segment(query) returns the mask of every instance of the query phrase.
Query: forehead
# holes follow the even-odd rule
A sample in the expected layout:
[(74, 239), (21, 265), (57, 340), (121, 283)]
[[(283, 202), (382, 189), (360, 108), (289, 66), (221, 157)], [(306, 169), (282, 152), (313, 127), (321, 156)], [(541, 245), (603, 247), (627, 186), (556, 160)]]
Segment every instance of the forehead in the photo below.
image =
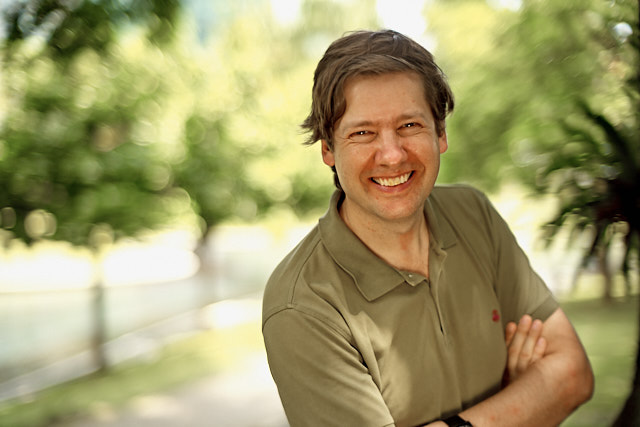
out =
[(345, 111), (335, 125), (335, 129), (350, 125), (355, 122), (367, 121), (393, 120), (398, 117), (418, 114), (423, 115), (432, 120), (431, 110), (427, 101), (423, 84), (420, 76), (414, 72), (395, 72), (377, 75), (360, 75), (352, 77), (345, 82), (344, 90)]

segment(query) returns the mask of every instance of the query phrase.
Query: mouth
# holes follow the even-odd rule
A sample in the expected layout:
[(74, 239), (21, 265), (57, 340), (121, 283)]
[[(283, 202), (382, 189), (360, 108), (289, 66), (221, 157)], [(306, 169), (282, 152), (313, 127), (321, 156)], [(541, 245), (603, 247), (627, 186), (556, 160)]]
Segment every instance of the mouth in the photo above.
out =
[(389, 178), (375, 177), (370, 179), (375, 183), (385, 187), (394, 187), (406, 183), (412, 175), (412, 172), (409, 172), (402, 175), (395, 177)]

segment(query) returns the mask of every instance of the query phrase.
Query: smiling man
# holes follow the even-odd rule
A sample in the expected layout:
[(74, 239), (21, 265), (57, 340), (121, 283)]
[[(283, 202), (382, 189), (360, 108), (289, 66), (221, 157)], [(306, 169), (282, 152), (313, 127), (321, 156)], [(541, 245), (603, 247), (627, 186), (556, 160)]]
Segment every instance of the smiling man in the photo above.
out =
[(588, 360), (572, 326), (541, 279), (535, 274), (508, 228), (483, 194), (467, 186), (435, 186), (441, 156), (448, 148), (445, 119), (455, 105), (447, 81), (428, 51), (407, 37), (392, 31), (350, 33), (330, 45), (315, 71), (311, 113), (302, 126), (311, 132), (309, 143), (321, 141), (323, 162), (333, 169), (336, 188), (327, 213), (297, 247), (279, 264), (266, 286), (263, 309), (263, 332), (270, 368), (291, 425), (330, 426), (555, 426), (592, 395), (593, 378)]

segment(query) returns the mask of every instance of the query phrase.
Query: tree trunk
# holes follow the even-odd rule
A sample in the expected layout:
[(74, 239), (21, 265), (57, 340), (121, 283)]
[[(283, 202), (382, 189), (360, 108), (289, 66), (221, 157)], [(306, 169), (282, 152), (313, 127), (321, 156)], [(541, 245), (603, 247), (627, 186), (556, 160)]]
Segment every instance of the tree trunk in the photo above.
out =
[(196, 305), (200, 308), (199, 321), (201, 329), (209, 329), (211, 325), (209, 320), (207, 307), (216, 300), (215, 290), (217, 267), (216, 269), (215, 260), (211, 243), (213, 236), (212, 230), (210, 228), (199, 240), (194, 251), (199, 260), (199, 269), (196, 275), (198, 282), (198, 288)]
[[(630, 394), (621, 412), (613, 423), (612, 427), (640, 426), (640, 296), (638, 296), (639, 305), (638, 310), (637, 332), (638, 334), (637, 340), (638, 346), (636, 356), (635, 373)], [(640, 192), (638, 188), (638, 182), (636, 179), (635, 184), (635, 191), (632, 193), (635, 197), (635, 209), (632, 209), (628, 217), (629, 220), (630, 234), (635, 234), (638, 239), (638, 249), (637, 253), (638, 259), (638, 265), (640, 268), (640, 223), (637, 218), (640, 218), (640, 209), (638, 209), (638, 200)], [(640, 0), (636, 3), (638, 5), (635, 38), (636, 42), (635, 45), (636, 53), (640, 52), (637, 47), (640, 46)], [(636, 56), (636, 77), (635, 81), (636, 87), (636, 93), (640, 93), (640, 67), (638, 61), (638, 56)], [(640, 115), (636, 115), (636, 120), (640, 119)], [(637, 120), (635, 125), (640, 125)], [(636, 175), (639, 173), (636, 168)]]
[[(612, 425), (612, 427), (617, 427), (640, 426), (640, 346), (639, 344), (636, 354), (635, 373), (632, 385), (632, 389), (628, 397), (622, 410)], [(638, 322), (639, 332), (640, 330), (640, 306), (639, 309)], [(640, 334), (638, 338), (638, 343), (640, 343)]]
[(212, 276), (216, 270), (211, 242), (213, 238), (213, 230), (209, 229), (198, 241), (194, 252), (199, 261), (199, 270), (197, 274), (207, 276)]
[[(637, 327), (638, 335), (637, 339), (638, 347), (636, 353), (635, 373), (632, 385), (632, 389), (628, 397), (622, 410), (612, 425), (614, 427), (640, 426), (640, 296), (637, 296), (639, 304), (637, 316)], [(638, 253), (638, 264), (640, 267), (640, 247)], [(640, 231), (637, 234), (640, 239)]]
[(91, 290), (91, 301), (92, 329), (91, 349), (94, 361), (94, 364), (99, 372), (103, 372), (107, 370), (108, 364), (104, 349), (104, 345), (106, 341), (106, 332), (105, 293), (102, 257), (99, 251), (95, 251), (93, 255), (95, 273), (93, 283)]
[(597, 257), (600, 271), (604, 278), (604, 282), (603, 299), (607, 302), (611, 302), (612, 298), (613, 280), (608, 263), (608, 246), (602, 243), (597, 249)]

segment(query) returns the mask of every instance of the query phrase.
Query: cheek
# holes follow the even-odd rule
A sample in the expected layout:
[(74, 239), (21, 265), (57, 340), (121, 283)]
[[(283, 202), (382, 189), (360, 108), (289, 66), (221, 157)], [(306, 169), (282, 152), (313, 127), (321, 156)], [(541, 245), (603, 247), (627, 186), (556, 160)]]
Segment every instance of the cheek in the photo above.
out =
[(446, 145), (443, 146), (432, 140), (425, 143), (424, 141), (419, 145), (413, 147), (414, 149), (410, 152), (410, 157), (416, 158), (422, 160), (423, 162), (430, 163), (439, 162), (440, 155), (443, 151), (443, 147), (446, 151)]
[(341, 182), (346, 182), (349, 175), (353, 173), (354, 167), (349, 162), (345, 162), (343, 158), (337, 158), (335, 164), (336, 172)]
[(350, 150), (348, 154), (344, 152), (337, 156), (335, 156), (335, 166), (338, 177), (343, 187), (348, 187), (357, 182), (361, 182), (366, 179), (367, 171), (371, 169), (371, 167), (367, 159), (366, 153), (362, 152), (359, 150)]

